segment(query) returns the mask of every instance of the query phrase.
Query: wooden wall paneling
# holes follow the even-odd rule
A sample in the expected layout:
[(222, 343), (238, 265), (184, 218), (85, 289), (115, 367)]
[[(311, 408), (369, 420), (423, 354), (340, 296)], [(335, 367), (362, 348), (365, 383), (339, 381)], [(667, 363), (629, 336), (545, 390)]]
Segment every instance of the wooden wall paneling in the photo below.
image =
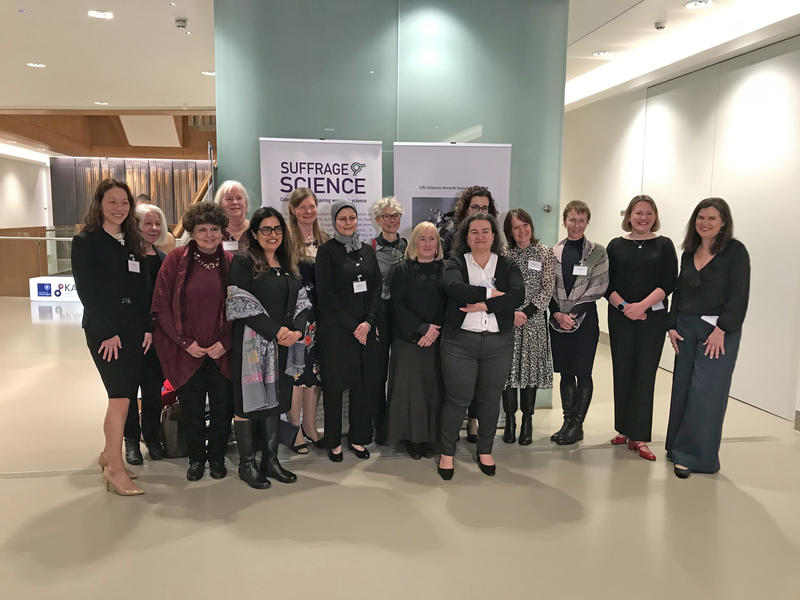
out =
[(0, 296), (29, 297), (29, 278), (47, 274), (46, 241), (28, 240), (22, 237), (17, 240), (10, 240), (0, 239)]

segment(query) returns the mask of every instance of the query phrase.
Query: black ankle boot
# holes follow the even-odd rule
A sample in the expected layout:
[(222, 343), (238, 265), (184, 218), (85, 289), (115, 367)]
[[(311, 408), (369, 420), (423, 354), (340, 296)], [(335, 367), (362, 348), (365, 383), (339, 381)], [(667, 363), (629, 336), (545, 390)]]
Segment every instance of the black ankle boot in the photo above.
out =
[(276, 480), (282, 483), (292, 483), (297, 480), (297, 476), (293, 473), (283, 468), (278, 461), (278, 435), (279, 418), (277, 415), (265, 418), (266, 432), (265, 443), (263, 447), (260, 468), (263, 474)]
[(234, 420), (234, 429), (239, 456), (239, 463), (238, 472), (239, 478), (253, 488), (258, 489), (264, 489), (269, 488), (271, 484), (267, 477), (256, 467), (254, 442), (253, 435), (253, 424), (252, 420)]
[(532, 417), (535, 409), (536, 387), (526, 387), (521, 390), (521, 397), (520, 401), (522, 413), (519, 440), (519, 445), (528, 445), (532, 444)]
[(560, 385), (560, 393), (562, 402), (563, 420), (563, 424), (559, 430), (551, 436), (550, 440), (558, 443), (559, 439), (564, 435), (569, 428), (576, 409), (575, 402), (576, 387), (573, 381), (566, 381), (562, 378)]
[(140, 447), (138, 438), (130, 438), (126, 437), (124, 440), (125, 450), (125, 457), (128, 464), (135, 465), (143, 465), (143, 456)]
[(511, 387), (506, 387), (502, 393), (502, 398), (503, 408), (505, 415), (505, 426), (502, 441), (510, 445), (516, 441), (516, 422), (517, 400), (517, 388)]

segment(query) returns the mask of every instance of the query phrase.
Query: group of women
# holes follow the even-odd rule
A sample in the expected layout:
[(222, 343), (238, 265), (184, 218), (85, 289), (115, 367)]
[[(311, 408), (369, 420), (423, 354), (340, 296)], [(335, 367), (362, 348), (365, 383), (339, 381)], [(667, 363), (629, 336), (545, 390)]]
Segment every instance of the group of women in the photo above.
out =
[[(476, 465), (486, 476), (496, 474), (492, 450), (502, 400), (505, 416), (504, 443), (516, 442), (516, 412), (521, 407), (520, 445), (531, 444), (536, 390), (552, 387), (552, 371), (559, 372), (564, 424), (550, 439), (564, 446), (582, 439), (584, 422), (592, 396), (592, 370), (599, 334), (596, 300), (607, 297), (614, 378), (616, 436), (613, 440), (654, 461), (649, 447), (655, 375), (666, 331), (677, 353), (666, 451), (678, 476), (717, 470), (722, 421), (748, 296), (749, 264), (744, 245), (732, 238), (733, 224), (728, 205), (718, 197), (702, 201), (689, 221), (679, 277), (673, 243), (658, 234), (657, 205), (647, 196), (634, 197), (621, 224), (628, 233), (604, 247), (584, 237), (592, 213), (584, 202), (570, 202), (562, 213), (567, 236), (551, 250), (536, 239), (530, 214), (520, 208), (504, 216), (505, 246), (489, 191), (477, 185), (464, 190), (458, 202), (459, 225), (446, 240), (452, 251), (446, 260), (437, 227), (426, 221), (415, 226), (408, 242), (398, 234), (403, 208), (393, 197), (379, 200), (372, 211), (381, 234), (365, 243), (359, 238), (357, 207), (345, 200), (330, 206), (334, 232), (330, 239), (317, 225), (317, 199), (311, 190), (301, 187), (289, 196), (289, 223), (275, 208), (261, 207), (247, 220), (247, 193), (238, 181), (222, 183), (214, 201), (191, 205), (181, 220), (192, 241), (164, 255), (158, 248), (167, 224), (155, 205), (136, 206), (126, 183), (109, 178), (98, 185), (81, 232), (73, 239), (73, 274), (84, 309), (85, 338), (109, 397), (104, 427), (105, 445), (98, 459), (107, 489), (126, 496), (144, 493), (124, 465), (121, 450), (123, 438), (130, 463), (141, 432), (152, 460), (163, 458), (157, 427), (161, 381), (166, 377), (177, 391), (188, 452), (187, 480), (200, 480), (208, 466), (212, 478), (226, 477), (225, 454), (232, 421), (239, 454), (238, 476), (254, 489), (269, 488), (271, 479), (290, 484), (297, 478), (277, 460), (281, 414), (297, 427), (287, 445), (297, 454), (309, 453), (308, 442), (326, 450), (331, 461), (342, 462), (342, 410), (346, 392), (349, 418), (348, 449), (360, 459), (369, 458), (369, 443), (402, 443), (413, 459), (438, 455), (437, 472), (446, 480), (453, 478), (455, 449), (466, 413), (478, 422), (467, 438), (476, 443)], [(324, 434), (315, 428), (319, 389), (323, 392)], [(142, 387), (141, 426), (135, 398)]]

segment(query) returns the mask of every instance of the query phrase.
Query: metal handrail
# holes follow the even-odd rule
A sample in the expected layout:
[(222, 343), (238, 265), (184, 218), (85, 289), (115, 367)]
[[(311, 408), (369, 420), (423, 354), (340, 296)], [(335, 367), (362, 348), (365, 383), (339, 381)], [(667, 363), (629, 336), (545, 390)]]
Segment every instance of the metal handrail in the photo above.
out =
[(56, 241), (71, 242), (73, 238), (55, 237), (45, 237), (23, 236), (0, 236), (0, 240), (31, 240), (52, 241)]

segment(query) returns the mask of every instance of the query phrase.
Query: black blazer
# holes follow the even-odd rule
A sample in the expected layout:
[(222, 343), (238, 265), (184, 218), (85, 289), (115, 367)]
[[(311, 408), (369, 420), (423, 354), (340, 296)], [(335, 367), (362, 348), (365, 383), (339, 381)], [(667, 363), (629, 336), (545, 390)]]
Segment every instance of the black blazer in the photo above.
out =
[[(124, 330), (140, 327), (145, 331), (153, 331), (153, 325), (148, 313), (152, 292), (152, 284), (140, 256), (136, 256), (130, 248), (122, 245), (101, 227), (90, 231), (83, 231), (73, 237), (71, 253), (72, 272), (77, 292), (84, 307), (82, 327), (102, 340), (108, 339)], [(129, 260), (135, 260), (139, 266), (139, 273), (129, 270)]]
[(465, 257), (463, 255), (446, 259), (443, 280), (443, 286), (448, 298), (443, 327), (445, 335), (451, 336), (459, 331), (467, 313), (459, 309), (469, 303), (485, 302), (489, 313), (494, 313), (501, 333), (508, 331), (513, 327), (514, 312), (524, 301), (525, 294), (523, 278), (518, 266), (506, 257), (499, 255), (495, 273), (495, 288), (504, 292), (504, 296), (486, 299), (486, 287), (470, 285)]

